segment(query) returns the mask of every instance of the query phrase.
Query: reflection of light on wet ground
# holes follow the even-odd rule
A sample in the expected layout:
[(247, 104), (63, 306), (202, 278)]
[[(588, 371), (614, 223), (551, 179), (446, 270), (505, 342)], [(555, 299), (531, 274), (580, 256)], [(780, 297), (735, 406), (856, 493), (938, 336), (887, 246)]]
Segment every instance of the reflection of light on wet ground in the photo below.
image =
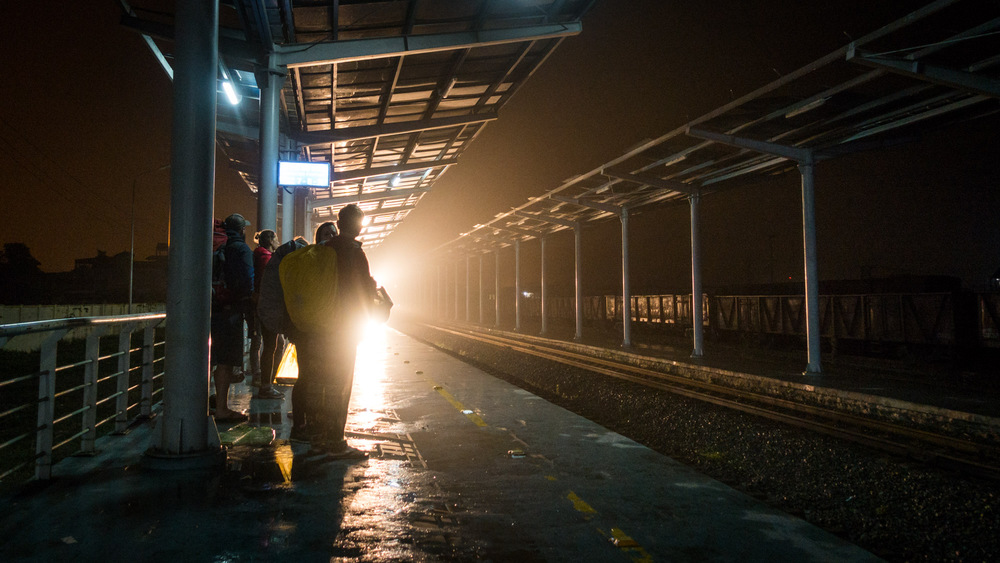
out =
[(366, 327), (365, 335), (358, 347), (351, 407), (352, 415), (348, 426), (362, 429), (371, 427), (383, 414), (386, 408), (386, 359), (388, 352), (387, 348), (386, 327), (381, 324), (372, 323)]
[(291, 484), (291, 474), (294, 455), (290, 444), (286, 443), (279, 446), (275, 449), (275, 460), (279, 468), (284, 479), (285, 484)]

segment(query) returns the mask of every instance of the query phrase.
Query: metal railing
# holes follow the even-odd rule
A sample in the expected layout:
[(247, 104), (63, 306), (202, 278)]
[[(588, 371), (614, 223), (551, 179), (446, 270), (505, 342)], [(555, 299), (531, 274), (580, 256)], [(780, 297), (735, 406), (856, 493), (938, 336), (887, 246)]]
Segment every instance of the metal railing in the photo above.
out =
[[(37, 371), (30, 373), (10, 373), (16, 370), (8, 360), (0, 369), (0, 481), (34, 464), (34, 477), (41, 480), (50, 478), (56, 452), (79, 441), (79, 454), (93, 455), (99, 430), (123, 434), (135, 419), (151, 417), (154, 397), (162, 393), (163, 359), (164, 341), (156, 341), (156, 328), (167, 318), (164, 313), (124, 316), (71, 318), (0, 325), (0, 348), (5, 347), (12, 338), (35, 335), (41, 339), (37, 351)], [(133, 348), (133, 335), (141, 331), (142, 345)], [(105, 350), (117, 341), (115, 351), (102, 355), (102, 337)], [(27, 362), (35, 361), (33, 354), (19, 352)], [(65, 338), (71, 334), (80, 338), (71, 340)], [(159, 364), (159, 373), (154, 373), (155, 364)], [(29, 441), (34, 438), (34, 454)], [(3, 356), (9, 360), (14, 351)]]

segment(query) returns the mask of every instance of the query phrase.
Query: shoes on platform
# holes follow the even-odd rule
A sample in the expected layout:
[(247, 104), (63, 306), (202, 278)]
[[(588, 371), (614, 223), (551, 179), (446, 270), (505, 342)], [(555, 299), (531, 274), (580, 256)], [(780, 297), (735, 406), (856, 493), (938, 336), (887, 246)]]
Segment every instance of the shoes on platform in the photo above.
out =
[(272, 387), (259, 389), (255, 395), (256, 398), (261, 399), (280, 399), (284, 398), (284, 394), (277, 390)]
[(314, 436), (304, 428), (299, 428), (293, 427), (290, 432), (289, 441), (293, 443), (304, 444), (309, 444)]

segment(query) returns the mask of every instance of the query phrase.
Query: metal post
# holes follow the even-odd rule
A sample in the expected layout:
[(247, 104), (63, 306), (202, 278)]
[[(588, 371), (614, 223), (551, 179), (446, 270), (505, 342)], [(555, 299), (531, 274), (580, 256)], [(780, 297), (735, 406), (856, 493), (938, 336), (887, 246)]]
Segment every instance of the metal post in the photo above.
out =
[(68, 330), (62, 329), (51, 332), (45, 339), (40, 347), (40, 360), (37, 415), (36, 422), (36, 454), (35, 477), (40, 480), (51, 478), (52, 453), (54, 432), (56, 379), (57, 353), (58, 343)]
[(515, 242), (515, 331), (521, 331), (521, 301), (520, 264), (520, 239), (516, 239)]
[(260, 90), (259, 163), (260, 172), (258, 188), (257, 224), (255, 230), (260, 231), (266, 229), (277, 230), (277, 173), (279, 133), (279, 111), (280, 93), (285, 75), (275, 67), (271, 60), (269, 66), (257, 73)]
[(581, 227), (578, 223), (574, 228), (574, 237), (575, 271), (574, 277), (575, 285), (575, 318), (576, 328), (575, 341), (581, 341), (583, 337), (583, 313), (582, 290), (582, 264), (581, 257), (582, 253), (581, 234), (582, 236)]
[(701, 248), (699, 220), (700, 194), (692, 194), (689, 198), (690, 206), (692, 273), (692, 312), (693, 346), (691, 357), (697, 358), (703, 356), (703, 304), (701, 270)]
[(483, 302), (484, 298), (483, 277), (483, 254), (480, 254), (478, 262), (479, 268), (479, 280), (478, 278), (479, 286), (478, 300), (479, 318), (479, 324), (484, 325), (484, 311)]
[(143, 331), (142, 360), (141, 383), (140, 417), (146, 419), (151, 418), (152, 411), (153, 370), (155, 335), (155, 330), (158, 323), (151, 323), (146, 326)]
[(453, 294), (454, 310), (452, 318), (457, 322), (459, 319), (460, 302), (459, 281), (459, 261), (454, 261), (454, 292)]
[(500, 251), (498, 248), (495, 252), (495, 321), (494, 326), (499, 328), (500, 324), (501, 303), (500, 296)]
[(210, 292), (215, 162), (215, 133), (217, 86), (218, 0), (176, 0), (175, 41), (176, 47), (173, 114), (170, 232), (168, 263), (167, 328), (166, 340), (169, 352), (166, 356), (163, 402), (163, 417), (159, 419), (147, 460), (160, 459), (185, 462), (165, 464), (175, 468), (215, 464), (225, 459), (214, 422), (208, 415)]
[(816, 238), (814, 184), (815, 179), (814, 175), (815, 163), (810, 160), (799, 164), (799, 168), (802, 178), (802, 203), (804, 247), (806, 315), (808, 363), (805, 375), (821, 375), (819, 308), (818, 274), (816, 250)]
[(293, 239), (295, 235), (294, 226), (294, 211), (295, 207), (294, 200), (294, 188), (288, 187), (281, 187), (282, 224), (280, 241), (287, 242)]
[(135, 252), (134, 248), (135, 216), (135, 195), (137, 178), (134, 178), (132, 185), (130, 221), (130, 248), (129, 271), (128, 309), (128, 314), (132, 315), (133, 309), (133, 297), (134, 275), (134, 256)]
[(548, 298), (546, 274), (546, 246), (547, 238), (542, 236), (540, 240), (541, 254), (541, 308), (540, 312), (541, 316), (541, 335), (547, 334), (548, 327), (547, 318), (547, 304)]
[(87, 409), (82, 414), (81, 430), (83, 434), (81, 442), (81, 453), (90, 454), (95, 453), (97, 408), (97, 385), (100, 350), (100, 339), (107, 330), (108, 326), (96, 326), (91, 329), (86, 339), (86, 362), (84, 369), (83, 409)]
[(295, 189), (294, 194), (295, 208), (299, 217), (299, 222), (296, 229), (296, 234), (303, 237), (308, 241), (313, 242), (314, 231), (311, 219), (311, 214), (308, 203), (309, 189)]
[(118, 343), (118, 348), (116, 403), (116, 412), (114, 433), (122, 434), (126, 431), (128, 424), (127, 414), (128, 404), (128, 390), (130, 386), (131, 357), (131, 336), (136, 323), (128, 323), (121, 326)]
[(466, 305), (465, 318), (466, 322), (471, 322), (471, 266), (470, 268), (471, 260), (471, 255), (466, 257)]
[(627, 208), (623, 207), (620, 212), (620, 216), (622, 227), (622, 277), (623, 281), (622, 290), (623, 299), (622, 304), (623, 338), (623, 347), (631, 347), (631, 299), (629, 283), (629, 259), (628, 226), (629, 212)]

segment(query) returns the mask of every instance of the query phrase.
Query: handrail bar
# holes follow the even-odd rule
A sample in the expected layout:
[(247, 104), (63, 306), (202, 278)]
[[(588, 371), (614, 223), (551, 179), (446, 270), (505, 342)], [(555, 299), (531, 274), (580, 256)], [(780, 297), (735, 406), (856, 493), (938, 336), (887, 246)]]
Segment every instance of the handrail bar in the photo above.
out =
[[(0, 413), (8, 431), (17, 432), (20, 426), (34, 428), (24, 436), (35, 435), (35, 454), (29, 457), (21, 436), (0, 443), (1, 479), (34, 461), (36, 479), (45, 480), (51, 478), (55, 450), (79, 439), (82, 454), (94, 453), (98, 428), (113, 420), (115, 433), (124, 433), (131, 422), (128, 415), (138, 409), (138, 418), (152, 417), (152, 400), (162, 389), (154, 389), (154, 381), (162, 381), (162, 373), (154, 375), (153, 364), (161, 360), (153, 352), (157, 347), (165, 353), (165, 343), (156, 341), (156, 332), (167, 316), (162, 312), (130, 315), (75, 317), (0, 325), (0, 349), (14, 337), (33, 334), (43, 338), (38, 345), (38, 372), (22, 375), (11, 373), (9, 380), (0, 383), (6, 393), (9, 388), (22, 404)], [(84, 342), (68, 348), (61, 366), (57, 358), (63, 340), (73, 329), (89, 329)], [(101, 339), (107, 337), (117, 340), (117, 352), (101, 356)], [(133, 348), (132, 341), (136, 332), (141, 333), (143, 344)], [(69, 431), (66, 423), (79, 418), (79, 429)], [(105, 381), (115, 386), (118, 391), (108, 394)], [(37, 393), (32, 392), (29, 380), (37, 380)], [(29, 414), (15, 419), (8, 416), (22, 411)], [(99, 411), (111, 414), (97, 421)], [(33, 425), (29, 419), (31, 410), (36, 410)], [(14, 468), (5, 465), (14, 462)], [(117, 358), (116, 366), (110, 362)]]
[(70, 329), (91, 326), (97, 326), (107, 324), (119, 324), (129, 322), (139, 322), (166, 319), (166, 313), (153, 313), (122, 316), (106, 316), (80, 317), (26, 322), (0, 325), (0, 339), (10, 338), (21, 335), (63, 329)]

